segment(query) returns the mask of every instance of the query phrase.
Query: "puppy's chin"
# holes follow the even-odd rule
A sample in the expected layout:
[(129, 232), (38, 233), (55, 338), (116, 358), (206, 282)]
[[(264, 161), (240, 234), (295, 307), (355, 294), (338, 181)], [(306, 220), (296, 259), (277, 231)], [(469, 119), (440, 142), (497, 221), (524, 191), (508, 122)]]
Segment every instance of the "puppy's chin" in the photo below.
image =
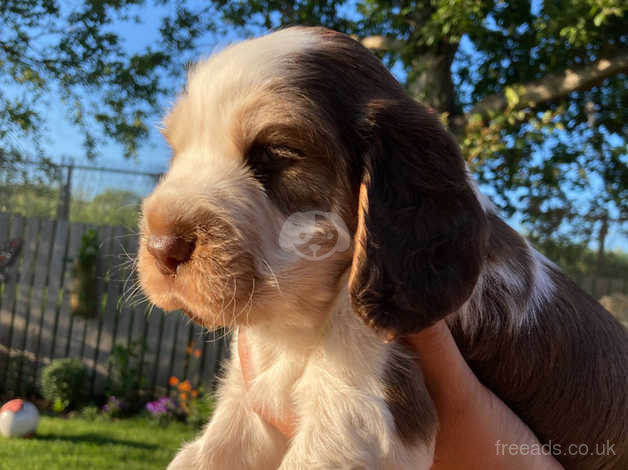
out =
[(211, 275), (201, 270), (193, 263), (179, 266), (176, 273), (171, 275), (164, 274), (159, 270), (153, 257), (149, 254), (144, 246), (140, 246), (138, 257), (138, 268), (140, 285), (150, 301), (158, 307), (166, 311), (181, 310), (192, 319), (203, 326), (210, 329), (233, 326), (247, 321), (251, 313), (251, 308), (255, 291), (255, 275), (247, 276), (223, 276)]
[(150, 289), (143, 287), (151, 303), (165, 311), (171, 311), (180, 310), (191, 319), (202, 326), (209, 329), (215, 329), (225, 327), (232, 327), (247, 321), (250, 313), (246, 307), (242, 307), (238, 302), (232, 301), (231, 306), (228, 302), (220, 301), (204, 301), (203, 305), (196, 301), (192, 301), (179, 293), (176, 288), (166, 292), (156, 292)]

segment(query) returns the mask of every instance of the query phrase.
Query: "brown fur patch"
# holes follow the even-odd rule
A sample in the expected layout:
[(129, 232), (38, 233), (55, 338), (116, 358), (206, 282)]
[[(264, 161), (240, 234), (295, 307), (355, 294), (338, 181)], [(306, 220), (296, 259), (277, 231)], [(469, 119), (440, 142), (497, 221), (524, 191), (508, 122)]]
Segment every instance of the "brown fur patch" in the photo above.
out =
[(421, 374), (417, 367), (417, 361), (413, 358), (412, 353), (407, 347), (399, 345), (399, 353), (393, 353), (392, 360), (388, 363), (384, 377), (387, 397), (386, 401), (394, 419), (397, 431), (405, 444), (411, 446), (417, 442), (428, 443), (433, 438), (435, 430), (438, 426), (438, 420), (432, 400), (428, 393)]
[[(527, 313), (531, 317), (513, 326), (511, 316), (523, 315), (521, 294), (529, 293), (530, 277), (530, 253), (520, 235), (492, 216), (491, 257), (512, 267), (512, 276), (522, 276), (521, 285), (525, 287), (521, 293), (496, 288), (492, 283), (475, 292), (465, 315), (451, 318), (452, 331), (464, 356), (480, 380), (497, 395), (526, 422), (543, 443), (559, 445), (562, 453), (556, 457), (568, 470), (625, 470), (628, 466), (628, 332), (592, 298), (556, 269), (547, 266), (554, 289), (551, 299), (535, 310)], [(585, 455), (569, 455), (569, 445), (586, 445), (590, 451)], [(615, 455), (595, 455), (607, 442), (614, 446)]]

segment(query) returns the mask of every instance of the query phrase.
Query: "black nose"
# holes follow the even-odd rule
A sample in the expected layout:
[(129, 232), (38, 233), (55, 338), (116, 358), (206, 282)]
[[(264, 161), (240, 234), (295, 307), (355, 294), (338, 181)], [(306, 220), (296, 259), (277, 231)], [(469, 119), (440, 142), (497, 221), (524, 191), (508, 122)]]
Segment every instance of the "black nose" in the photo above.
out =
[(154, 257), (158, 267), (163, 274), (174, 274), (179, 265), (188, 261), (194, 248), (194, 241), (188, 241), (180, 237), (174, 236), (160, 236), (152, 235), (148, 237), (147, 245), (147, 249)]

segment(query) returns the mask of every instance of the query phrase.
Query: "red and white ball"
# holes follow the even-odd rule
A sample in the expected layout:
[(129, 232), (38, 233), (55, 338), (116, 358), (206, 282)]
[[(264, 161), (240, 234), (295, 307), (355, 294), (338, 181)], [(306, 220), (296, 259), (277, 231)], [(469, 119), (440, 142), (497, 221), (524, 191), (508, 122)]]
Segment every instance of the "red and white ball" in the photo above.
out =
[(39, 413), (37, 409), (32, 403), (19, 399), (13, 399), (4, 404), (0, 410), (0, 433), (6, 437), (22, 437), (36, 433), (39, 420)]

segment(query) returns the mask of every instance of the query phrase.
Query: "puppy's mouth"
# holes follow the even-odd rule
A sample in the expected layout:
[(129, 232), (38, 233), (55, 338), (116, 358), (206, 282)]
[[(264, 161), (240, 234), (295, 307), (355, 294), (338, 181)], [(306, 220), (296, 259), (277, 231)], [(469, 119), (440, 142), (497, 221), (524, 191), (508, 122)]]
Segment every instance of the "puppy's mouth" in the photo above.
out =
[(239, 247), (230, 246), (226, 243), (217, 244), (202, 240), (197, 240), (196, 245), (185, 261), (178, 264), (172, 261), (157, 258), (144, 241), (141, 245), (138, 254), (138, 268), (141, 285), (151, 302), (165, 310), (181, 310), (192, 319), (202, 325), (209, 328), (234, 325), (247, 318), (252, 306), (257, 278), (253, 257)]

